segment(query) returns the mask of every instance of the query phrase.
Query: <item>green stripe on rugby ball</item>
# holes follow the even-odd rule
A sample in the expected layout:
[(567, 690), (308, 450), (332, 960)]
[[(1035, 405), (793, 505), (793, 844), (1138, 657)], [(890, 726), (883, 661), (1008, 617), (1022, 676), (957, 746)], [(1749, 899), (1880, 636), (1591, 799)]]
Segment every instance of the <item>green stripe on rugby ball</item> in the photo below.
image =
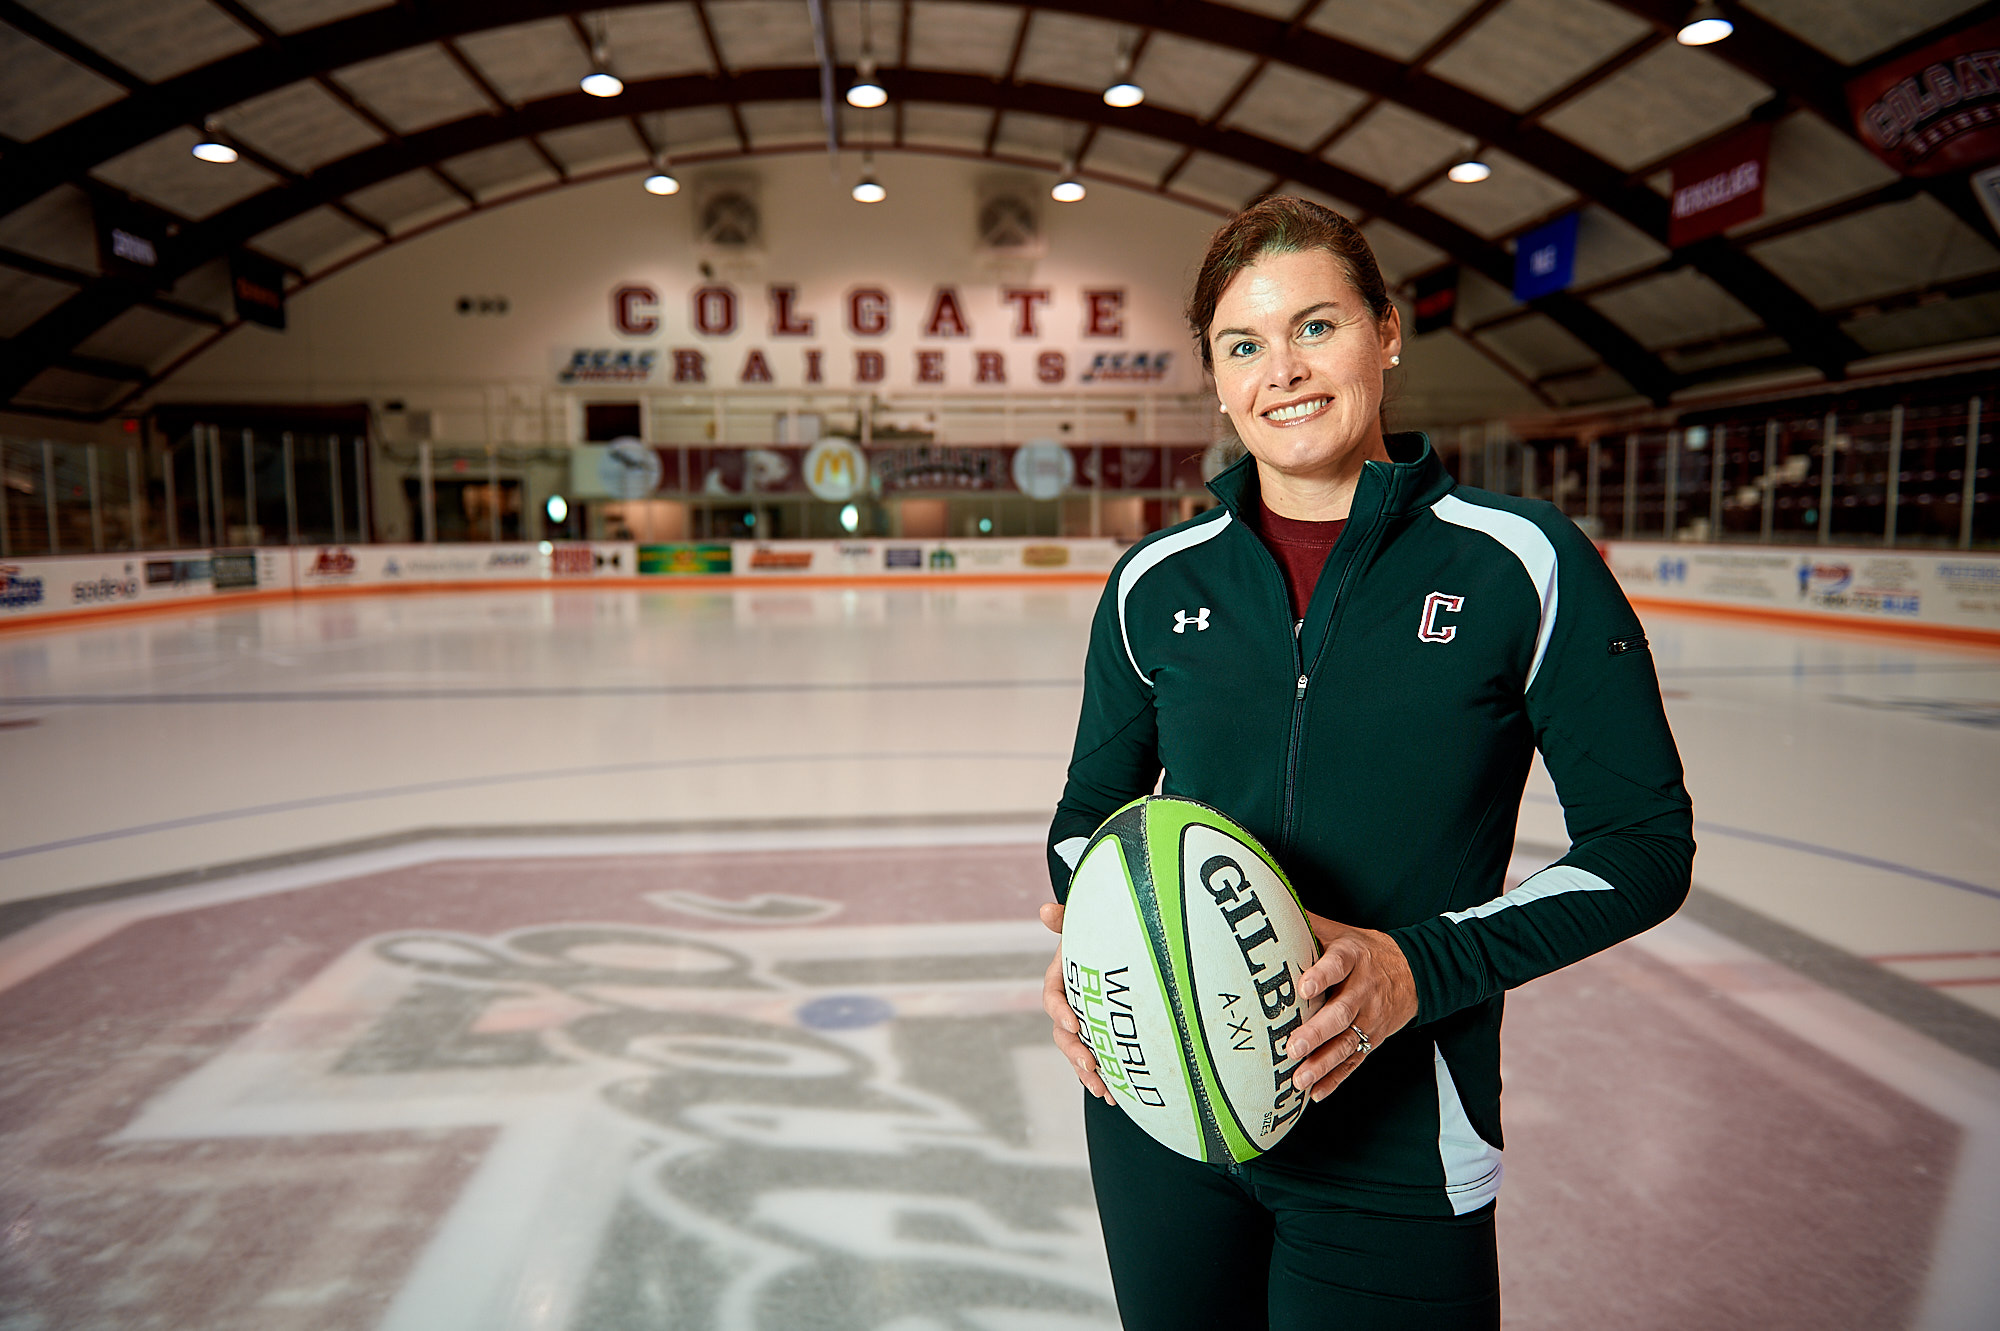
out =
[[(1296, 997), (1296, 979), (1318, 954), (1295, 890), (1280, 867), (1247, 831), (1208, 805), (1171, 797), (1146, 797), (1122, 807), (1101, 826), (1086, 850), (1072, 884), (1065, 924), (1065, 954), (1070, 954), (1072, 921), (1079, 940), (1117, 937), (1125, 948), (1142, 941), (1151, 952), (1156, 987), (1149, 998), (1126, 1003), (1131, 1012), (1149, 1011), (1147, 1067), (1158, 1074), (1160, 1037), (1171, 1034), (1187, 1098), (1172, 1116), (1142, 1103), (1126, 1109), (1135, 1122), (1172, 1149), (1196, 1159), (1246, 1161), (1271, 1148), (1294, 1125), (1306, 1102), (1288, 1083), (1296, 1063), (1274, 1052), (1318, 1003), (1301, 1006)], [(1100, 846), (1117, 845), (1085, 882), (1082, 867)], [(1076, 915), (1080, 895), (1086, 912)]]
[(1117, 1104), (1141, 1129), (1178, 1153), (1198, 1159), (1206, 1158), (1197, 1098), (1171, 1017), (1162, 1004), (1146, 1002), (1143, 993), (1163, 994), (1168, 986), (1146, 924), (1151, 894), (1142, 838), (1129, 845), (1118, 833), (1115, 813), (1088, 844), (1071, 879), (1064, 921), (1064, 975), (1066, 995)]

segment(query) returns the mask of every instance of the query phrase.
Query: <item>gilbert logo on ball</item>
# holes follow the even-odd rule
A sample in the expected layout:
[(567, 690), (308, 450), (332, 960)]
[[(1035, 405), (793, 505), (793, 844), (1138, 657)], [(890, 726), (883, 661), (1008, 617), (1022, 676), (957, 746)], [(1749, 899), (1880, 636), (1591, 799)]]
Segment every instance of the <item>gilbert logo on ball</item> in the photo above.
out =
[(1088, 842), (1071, 880), (1061, 940), (1067, 996), (1117, 1104), (1145, 1132), (1181, 1155), (1211, 1162), (1250, 1160), (1273, 1147), (1295, 1124), (1309, 1101), (1290, 1082), (1297, 1063), (1284, 1050), (1290, 1037), (1319, 1005), (1298, 1000), (1297, 978), (1317, 957), (1317, 946), (1295, 893), (1280, 867), (1248, 832), (1214, 809), (1182, 798), (1150, 797), (1131, 802), (1109, 817)]

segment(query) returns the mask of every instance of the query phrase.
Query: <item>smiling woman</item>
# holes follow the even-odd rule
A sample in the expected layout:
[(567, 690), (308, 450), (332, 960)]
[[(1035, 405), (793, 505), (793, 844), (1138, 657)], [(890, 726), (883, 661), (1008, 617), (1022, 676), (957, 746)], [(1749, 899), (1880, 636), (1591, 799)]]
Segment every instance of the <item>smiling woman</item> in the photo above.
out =
[(1224, 408), (1257, 464), (1266, 505), (1284, 518), (1321, 521), (1346, 518), (1363, 462), (1387, 460), (1381, 415), (1383, 376), (1400, 359), (1401, 323), (1367, 242), (1345, 217), (1300, 199), (1282, 197), (1264, 201), (1240, 215), (1215, 236), (1186, 312)]
[[(1300, 199), (1270, 198), (1231, 219), (1213, 238), (1187, 310), (1201, 356), (1249, 454), (1211, 483), (1222, 506), (1141, 542), (1121, 559), (1096, 613), (1068, 782), (1051, 826), (1049, 866), (1059, 903), (1094, 831), (1125, 801), (1155, 790), (1220, 810), (1270, 850), (1295, 886), (1322, 953), (1295, 981), (1299, 1000), (1323, 1005), (1270, 1052), (1277, 1077), (1311, 1099), (1291, 1133), (1261, 1157), (1213, 1165), (1173, 1154), (1099, 1101), (1113, 1099), (1065, 1001), (1061, 951), (1045, 976), (1044, 1000), (1059, 1046), (1091, 1093), (1085, 1120), (1101, 1223), (1124, 1324), (1151, 1330), (1325, 1325), (1481, 1331), (1500, 1325), (1494, 1214), (1500, 1185), (1499, 1040), (1503, 992), (1657, 924), (1685, 898), (1692, 858), (1691, 813), (1642, 628), (1588, 539), (1554, 506), (1457, 486), (1422, 434), (1384, 434), (1382, 380), (1401, 355), (1401, 326), (1368, 246), (1345, 218)], [(1559, 862), (1512, 887), (1505, 874), (1525, 781), (1537, 749), (1558, 789), (1573, 845)], [(1065, 906), (1050, 904), (1042, 919), (1059, 933)]]

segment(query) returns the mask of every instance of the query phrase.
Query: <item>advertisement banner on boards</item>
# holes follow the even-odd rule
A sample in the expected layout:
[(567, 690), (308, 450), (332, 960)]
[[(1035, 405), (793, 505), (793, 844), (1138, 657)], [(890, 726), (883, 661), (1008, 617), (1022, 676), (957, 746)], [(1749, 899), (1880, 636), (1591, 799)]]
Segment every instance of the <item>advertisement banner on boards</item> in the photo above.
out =
[(213, 557), (208, 551), (196, 552), (173, 552), (141, 556), (141, 564), (145, 595), (149, 597), (169, 597), (203, 594), (215, 589)]
[(391, 580), (382, 566), (395, 558), (396, 547), (331, 545), (316, 547), (300, 547), (292, 553), (298, 585), (303, 588), (321, 588), (364, 584)]
[(0, 561), (0, 620), (83, 610), (111, 609), (122, 605), (207, 596), (213, 588), (211, 562), (207, 551), (106, 555), (30, 557)]
[(555, 544), (547, 557), (548, 576), (558, 579), (625, 577), (635, 576), (637, 570), (637, 545), (632, 542), (566, 542)]
[(1620, 541), (1607, 544), (1607, 562), (1629, 596), (1800, 613), (1839, 619), (1980, 629), (2000, 632), (2000, 555), (1808, 548), (1756, 550)]
[(713, 576), (730, 574), (733, 570), (732, 546), (724, 542), (709, 543), (680, 543), (642, 544), (637, 547), (637, 572), (646, 576)]
[(380, 567), (380, 577), (387, 582), (463, 582), (537, 580), (542, 576), (541, 562), (535, 545), (518, 543), (501, 545), (470, 544), (464, 545), (426, 544), (405, 545), (394, 549)]
[[(410, 543), (393, 545), (328, 545), (275, 552), (290, 555), (299, 587), (306, 589), (381, 586), (387, 587), (445, 583), (540, 581), (546, 576), (543, 559), (535, 545), (528, 543), (483, 544)], [(260, 572), (260, 582), (270, 583), (268, 563)]]
[(1929, 177), (2000, 161), (2000, 18), (1975, 25), (1850, 79), (1845, 90), (1858, 134), (1882, 161), (1905, 176)]
[(1767, 175), (1771, 129), (1768, 123), (1753, 123), (1720, 141), (1685, 155), (1673, 163), (1669, 237), (1670, 246), (1677, 248), (1761, 216), (1764, 210), (1764, 188)]
[(259, 586), (259, 569), (256, 549), (235, 549), (231, 550), (215, 550), (211, 559), (213, 586), (217, 592), (253, 590)]

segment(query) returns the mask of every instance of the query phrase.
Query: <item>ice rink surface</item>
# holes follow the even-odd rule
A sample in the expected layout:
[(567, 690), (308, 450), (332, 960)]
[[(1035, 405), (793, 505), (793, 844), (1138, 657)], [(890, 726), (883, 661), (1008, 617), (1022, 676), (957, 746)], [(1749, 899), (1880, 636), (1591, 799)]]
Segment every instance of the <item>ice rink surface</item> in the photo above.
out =
[[(1079, 1095), (1040, 1015), (1042, 831), (1062, 781), (1094, 588), (968, 587), (882, 591), (547, 591), (317, 600), (0, 635), (0, 1328), (853, 1328), (857, 1331), (1018, 1331), (1115, 1326), (1080, 1143)], [(1647, 625), (1696, 805), (1696, 895), (1659, 930), (1510, 994), (1505, 1055), (1508, 1180), (1499, 1206), (1506, 1324), (1521, 1328), (1995, 1327), (2000, 1309), (2000, 655), (1650, 616)], [(1531, 872), (1566, 844), (1552, 789), (1538, 772), (1524, 801), (1515, 874)]]

